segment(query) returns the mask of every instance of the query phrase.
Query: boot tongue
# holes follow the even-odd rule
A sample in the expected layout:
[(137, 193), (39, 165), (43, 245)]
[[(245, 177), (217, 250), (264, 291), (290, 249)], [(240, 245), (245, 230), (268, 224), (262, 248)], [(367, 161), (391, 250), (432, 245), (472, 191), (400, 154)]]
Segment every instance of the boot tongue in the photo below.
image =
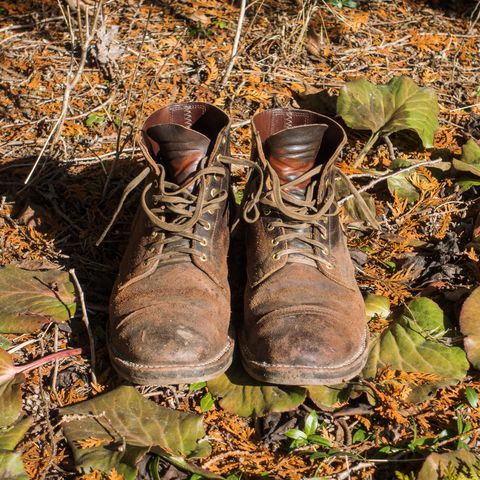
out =
[(192, 174), (196, 172), (200, 162), (207, 154), (211, 143), (210, 139), (204, 135), (200, 133), (177, 124), (161, 124), (148, 128), (147, 134), (150, 139), (157, 148), (154, 148), (157, 161), (161, 162), (166, 169), (168, 180), (180, 185), (184, 184)]
[[(312, 169), (315, 165), (324, 134), (328, 127), (326, 124), (312, 124), (283, 130), (271, 136), (265, 141), (264, 148), (265, 154), (267, 159), (277, 174), (282, 185), (295, 179)], [(288, 189), (289, 190), (298, 194), (303, 194), (311, 179), (307, 180)]]

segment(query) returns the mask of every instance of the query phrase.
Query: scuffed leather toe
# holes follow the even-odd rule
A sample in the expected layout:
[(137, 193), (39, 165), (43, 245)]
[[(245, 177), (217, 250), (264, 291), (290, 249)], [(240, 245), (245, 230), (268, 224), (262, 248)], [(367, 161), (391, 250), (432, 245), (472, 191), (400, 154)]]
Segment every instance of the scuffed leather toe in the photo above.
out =
[(255, 330), (243, 332), (241, 346), (245, 367), (252, 376), (262, 381), (294, 385), (337, 383), (343, 378), (348, 379), (362, 367), (367, 347), (367, 331), (345, 328), (349, 321), (337, 311), (324, 308), (306, 306), (302, 308), (295, 307), (274, 311), (260, 319)]

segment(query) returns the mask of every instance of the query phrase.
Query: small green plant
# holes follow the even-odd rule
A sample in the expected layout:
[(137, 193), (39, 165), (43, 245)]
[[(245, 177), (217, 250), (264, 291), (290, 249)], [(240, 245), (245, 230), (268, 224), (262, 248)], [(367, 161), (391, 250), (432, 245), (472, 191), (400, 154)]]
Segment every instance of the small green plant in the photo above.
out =
[(91, 112), (87, 117), (85, 121), (85, 126), (90, 127), (97, 125), (99, 126), (104, 124), (105, 120), (105, 114), (100, 112)]
[(302, 447), (309, 444), (315, 444), (326, 447), (331, 447), (331, 442), (327, 439), (315, 433), (319, 427), (318, 417), (316, 411), (311, 411), (305, 420), (303, 430), (295, 428), (288, 431), (284, 435), (293, 440), (290, 444), (291, 449)]

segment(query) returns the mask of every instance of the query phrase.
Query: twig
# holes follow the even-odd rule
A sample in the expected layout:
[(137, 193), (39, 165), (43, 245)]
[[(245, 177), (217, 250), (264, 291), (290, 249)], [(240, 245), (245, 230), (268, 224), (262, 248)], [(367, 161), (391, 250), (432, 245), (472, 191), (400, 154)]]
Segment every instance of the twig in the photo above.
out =
[(72, 267), (69, 272), (74, 282), (79, 296), (82, 312), (82, 320), (86, 328), (89, 341), (90, 352), (91, 358), (91, 381), (96, 384), (97, 382), (95, 374), (96, 359), (95, 352), (95, 346), (93, 334), (90, 326), (87, 311), (83, 290), (77, 277), (74, 269)]
[(105, 182), (102, 193), (102, 201), (105, 197), (109, 184), (117, 163), (122, 153), (125, 146), (125, 142), (122, 147), (121, 144), (122, 131), (126, 116), (129, 109), (133, 88), (136, 82), (136, 78), (143, 52), (143, 49), (152, 13), (152, 6), (150, 6), (143, 34), (142, 39), (137, 58), (132, 79), (132, 82), (129, 88), (125, 108), (123, 112), (117, 132), (115, 156)]
[(386, 135), (382, 137), (387, 146), (391, 160), (394, 161), (396, 158), (393, 145), (388, 135)]
[(225, 86), (227, 82), (233, 68), (236, 57), (241, 36), (242, 27), (244, 22), (246, 7), (246, 0), (241, 0), (240, 12), (235, 36), (231, 54), (230, 60), (223, 79), (222, 82), (222, 86)]
[[(358, 195), (369, 190), (379, 183), (384, 181), (395, 176), (415, 169), (424, 166), (434, 165), (443, 161), (442, 157), (437, 159), (420, 162), (410, 166), (382, 176), (374, 180), (360, 189), (357, 189)], [(338, 204), (341, 205), (355, 196), (353, 193), (339, 200)]]
[[(79, 33), (82, 40), (81, 49), (81, 56), (76, 73), (70, 80), (73, 64), (67, 77), (61, 112), (58, 118), (48, 136), (27, 177), (24, 182), (25, 186), (29, 182), (42, 158), (47, 146), (54, 146), (61, 135), (69, 105), (71, 94), (73, 90), (82, 77), (84, 68), (87, 60), (87, 56), (90, 45), (94, 39), (96, 32), (96, 28), (100, 14), (103, 0), (98, 0), (95, 7), (94, 15), (91, 27), (89, 25), (89, 13), (87, 9), (86, 15), (86, 36), (83, 38), (82, 26), (80, 14), (80, 9), (77, 9), (79, 21)], [(72, 41), (74, 44), (74, 37)]]
[(351, 478), (351, 473), (360, 470), (367, 468), (374, 467), (375, 465), (374, 463), (368, 462), (362, 462), (352, 467), (347, 466), (347, 470), (344, 471), (337, 474), (336, 475), (327, 477), (328, 478), (333, 478), (336, 480), (345, 480)]

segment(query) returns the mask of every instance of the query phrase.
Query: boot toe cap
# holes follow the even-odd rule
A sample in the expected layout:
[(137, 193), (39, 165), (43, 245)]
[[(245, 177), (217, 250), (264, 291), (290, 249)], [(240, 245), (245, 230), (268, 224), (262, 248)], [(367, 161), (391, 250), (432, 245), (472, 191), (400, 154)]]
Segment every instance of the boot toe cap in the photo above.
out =
[(257, 322), (256, 330), (249, 333), (243, 332), (242, 351), (247, 370), (256, 378), (274, 383), (296, 384), (332, 383), (355, 376), (363, 366), (367, 345), (367, 330), (364, 321), (353, 321), (333, 310), (312, 306), (306, 306), (301, 308), (295, 307), (274, 311), (266, 315)]

